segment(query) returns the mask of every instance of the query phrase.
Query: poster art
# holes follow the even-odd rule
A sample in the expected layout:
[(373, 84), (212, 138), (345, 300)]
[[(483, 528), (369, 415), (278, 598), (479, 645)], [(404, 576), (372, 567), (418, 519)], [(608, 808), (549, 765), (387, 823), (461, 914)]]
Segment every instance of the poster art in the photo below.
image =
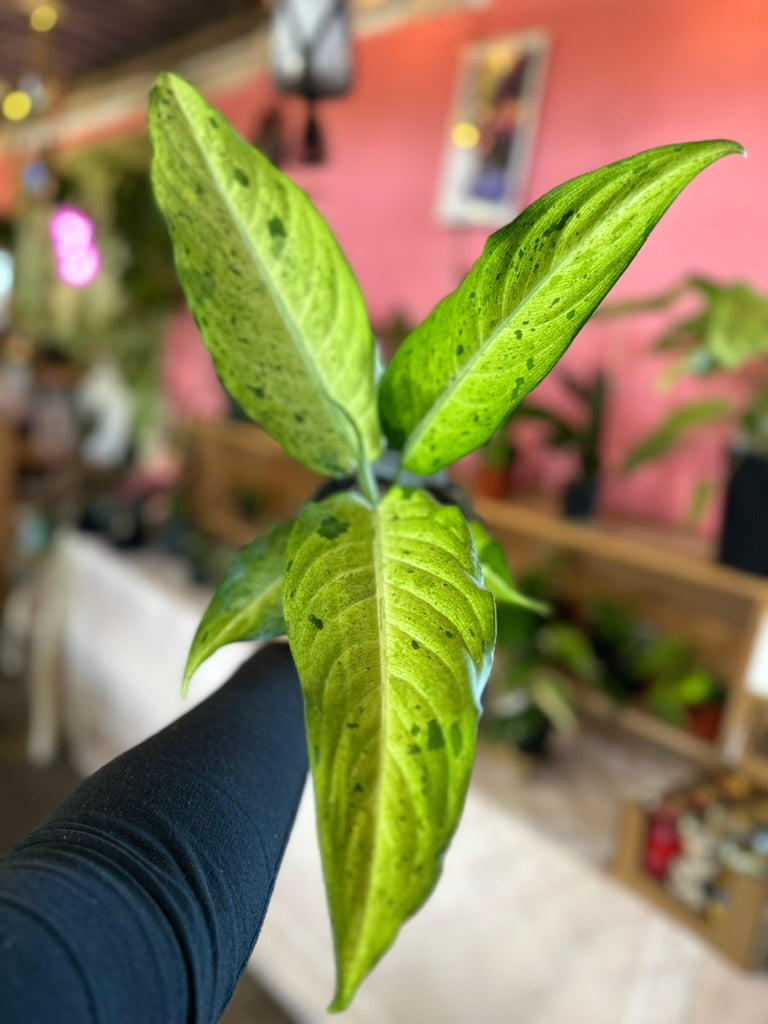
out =
[(548, 37), (544, 32), (536, 31), (472, 44), (463, 54), (457, 95), (445, 157), (438, 204), (439, 215), (446, 223), (484, 226), (499, 226), (512, 220), (519, 210), (537, 120), (548, 47)]

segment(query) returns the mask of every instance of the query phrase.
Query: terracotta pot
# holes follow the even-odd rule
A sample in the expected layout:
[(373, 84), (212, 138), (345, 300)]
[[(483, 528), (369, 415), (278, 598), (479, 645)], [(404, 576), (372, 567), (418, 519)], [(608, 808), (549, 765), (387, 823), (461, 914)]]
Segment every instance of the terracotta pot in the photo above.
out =
[(718, 734), (723, 712), (722, 702), (712, 701), (706, 704), (688, 709), (688, 732), (701, 739), (712, 742), (716, 740)]
[(473, 483), (473, 489), (478, 495), (496, 499), (502, 499), (508, 497), (510, 492), (509, 469), (498, 469), (486, 466), (478, 467)]

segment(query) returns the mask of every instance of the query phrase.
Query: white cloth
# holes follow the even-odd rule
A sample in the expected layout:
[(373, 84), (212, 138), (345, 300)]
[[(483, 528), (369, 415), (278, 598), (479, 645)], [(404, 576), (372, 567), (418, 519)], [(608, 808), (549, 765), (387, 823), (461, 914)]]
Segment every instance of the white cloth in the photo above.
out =
[(44, 581), (33, 645), (31, 670), (29, 756), (34, 763), (46, 764), (55, 754), (62, 725), (76, 769), (87, 775), (108, 760), (165, 726), (221, 685), (254, 648), (253, 644), (233, 644), (219, 650), (195, 674), (188, 699), (181, 698), (181, 682), (185, 662), (197, 625), (211, 595), (211, 589), (190, 582), (186, 566), (180, 560), (152, 553), (118, 551), (96, 536), (64, 530), (57, 538)]

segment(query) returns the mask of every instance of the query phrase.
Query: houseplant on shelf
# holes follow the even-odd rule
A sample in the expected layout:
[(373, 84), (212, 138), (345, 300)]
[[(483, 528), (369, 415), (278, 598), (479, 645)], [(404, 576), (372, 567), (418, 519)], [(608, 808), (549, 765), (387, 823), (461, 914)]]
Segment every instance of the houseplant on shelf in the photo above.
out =
[(625, 456), (624, 468), (627, 472), (673, 449), (681, 439), (704, 426), (727, 423), (733, 431), (719, 553), (722, 563), (768, 576), (768, 298), (745, 284), (723, 285), (698, 276), (657, 297), (607, 308), (604, 315), (618, 315), (668, 307), (683, 297), (697, 296), (700, 306), (694, 314), (673, 323), (654, 347), (656, 351), (675, 354), (676, 360), (665, 378), (673, 380), (686, 373), (725, 381), (728, 375), (737, 375), (746, 382), (751, 395), (741, 412), (731, 398), (710, 398), (681, 405)]
[(405, 921), (423, 904), (439, 878), (442, 859), (459, 819), (473, 762), (481, 694), (491, 666), (496, 631), (494, 599), (520, 600), (495, 566), (499, 551), (478, 523), (470, 527), (458, 507), (441, 504), (424, 489), (393, 485), (382, 497), (373, 466), (387, 440), (409, 472), (427, 477), (486, 443), (516, 404), (547, 374), (631, 260), (672, 200), (700, 170), (741, 147), (723, 140), (659, 148), (575, 179), (543, 197), (494, 235), (462, 284), (409, 334), (381, 378), (362, 294), (329, 229), (303, 193), (237, 135), (188, 83), (165, 73), (154, 88), (150, 108), (155, 193), (169, 225), (182, 285), (226, 389), (295, 457), (326, 476), (347, 482), (343, 490), (305, 506), (297, 519), (243, 549), (214, 597), (193, 643), (187, 675), (219, 645), (241, 639), (267, 640), (286, 632), (302, 684), (320, 844), (336, 951), (337, 987), (332, 1009), (343, 1009)]
[(598, 492), (602, 441), (607, 393), (607, 376), (598, 371), (591, 380), (583, 381), (564, 373), (561, 378), (566, 389), (583, 408), (574, 418), (566, 417), (547, 408), (526, 402), (521, 406), (515, 415), (541, 420), (549, 427), (547, 441), (552, 447), (568, 449), (577, 455), (578, 462), (578, 476), (566, 486), (563, 509), (566, 516), (575, 519), (588, 519), (593, 515)]
[(510, 435), (509, 424), (505, 422), (478, 453), (479, 463), (472, 476), (472, 492), (480, 496), (501, 499), (508, 497), (510, 490), (510, 477), (517, 455), (515, 445)]
[[(526, 755), (541, 756), (546, 753), (549, 736), (554, 731), (563, 734), (573, 733), (578, 724), (571, 683), (574, 679), (595, 684), (599, 681), (601, 669), (585, 633), (575, 624), (540, 614), (543, 609), (536, 606), (506, 605), (497, 608), (497, 647), (485, 706), (488, 713), (488, 730), (492, 736), (511, 744)], [(523, 580), (524, 590), (539, 594), (548, 589), (546, 577), (539, 576)]]

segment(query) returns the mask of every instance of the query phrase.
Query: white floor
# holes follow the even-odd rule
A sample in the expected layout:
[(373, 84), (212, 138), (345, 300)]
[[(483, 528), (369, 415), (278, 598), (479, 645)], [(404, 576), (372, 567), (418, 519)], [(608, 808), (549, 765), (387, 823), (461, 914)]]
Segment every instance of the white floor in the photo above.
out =
[[(681, 763), (628, 742), (625, 750), (611, 739), (597, 736), (534, 770), (521, 771), (504, 748), (483, 749), (463, 820), (440, 882), (428, 905), (403, 929), (395, 945), (364, 984), (346, 1017), (347, 1024), (684, 1024), (765, 1024), (768, 1020), (768, 979), (739, 972), (699, 940), (616, 882), (601, 867), (612, 843), (606, 829), (616, 813), (616, 796), (636, 788), (636, 780), (679, 779), (688, 771)], [(317, 857), (311, 801), (306, 794), (251, 969), (300, 1024), (323, 1022), (332, 987), (331, 948)]]

